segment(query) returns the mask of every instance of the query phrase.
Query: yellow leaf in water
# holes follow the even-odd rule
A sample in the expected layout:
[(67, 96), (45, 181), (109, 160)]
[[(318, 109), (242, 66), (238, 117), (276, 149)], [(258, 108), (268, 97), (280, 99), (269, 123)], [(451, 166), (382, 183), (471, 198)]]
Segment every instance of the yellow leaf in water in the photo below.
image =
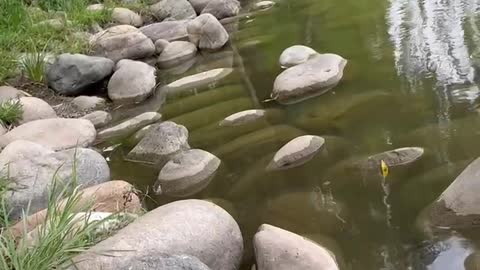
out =
[(389, 169), (387, 164), (382, 160), (381, 161), (381, 174), (384, 178), (388, 176), (389, 172)]

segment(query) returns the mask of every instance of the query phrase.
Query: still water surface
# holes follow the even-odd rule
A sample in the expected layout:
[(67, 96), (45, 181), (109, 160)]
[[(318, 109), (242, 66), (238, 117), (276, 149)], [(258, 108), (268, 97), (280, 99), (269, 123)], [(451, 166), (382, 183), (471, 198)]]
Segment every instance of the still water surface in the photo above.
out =
[[(471, 160), (480, 156), (480, 118), (478, 111), (480, 90), (476, 83), (476, 63), (480, 61), (480, 37), (478, 16), (480, 0), (280, 0), (275, 8), (252, 14), (240, 20), (237, 31), (232, 36), (232, 46), (217, 54), (199, 58), (182, 70), (160, 72), (164, 82), (216, 67), (235, 66), (235, 73), (226, 79), (205, 89), (196, 89), (192, 95), (168, 99), (161, 111), (164, 117), (189, 128), (191, 146), (211, 151), (222, 159), (222, 167), (207, 189), (193, 197), (213, 200), (231, 213), (241, 226), (246, 246), (244, 269), (250, 269), (253, 261), (252, 237), (259, 225), (267, 222), (309, 237), (331, 248), (344, 270), (400, 269), (462, 270), (466, 256), (476, 250), (476, 239), (452, 231), (430, 240), (419, 234), (414, 225), (418, 213), (444, 190)], [(268, 100), (275, 77), (281, 72), (277, 59), (285, 48), (296, 44), (307, 45), (320, 52), (336, 53), (349, 60), (342, 82), (328, 94), (294, 105), (282, 106)], [(326, 149), (306, 165), (281, 172), (266, 172), (265, 168), (276, 151), (289, 140), (304, 134), (320, 135), (326, 138)], [(399, 170), (392, 170), (384, 180), (377, 171), (346, 173), (348, 165), (365, 156), (401, 147), (424, 146), (425, 154), (421, 160)], [(131, 181), (143, 190), (151, 189), (160, 168), (154, 168), (122, 160), (131, 147), (126, 144), (108, 153), (114, 177)], [(266, 108), (269, 112), (266, 119), (239, 127), (219, 127), (218, 122), (230, 114), (252, 108)], [(152, 207), (175, 199), (151, 196), (147, 199)]]

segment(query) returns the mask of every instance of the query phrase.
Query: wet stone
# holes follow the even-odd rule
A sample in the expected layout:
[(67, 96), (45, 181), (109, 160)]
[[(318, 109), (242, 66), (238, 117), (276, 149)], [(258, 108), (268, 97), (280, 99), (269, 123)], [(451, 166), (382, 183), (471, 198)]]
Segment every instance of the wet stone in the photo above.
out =
[(252, 122), (263, 117), (266, 113), (266, 111), (264, 110), (259, 109), (255, 109), (253, 110), (248, 110), (236, 113), (231, 115), (227, 117), (222, 121), (220, 123), (221, 126), (235, 126), (242, 125), (247, 123)]
[(277, 152), (268, 167), (269, 170), (287, 169), (299, 166), (304, 164), (313, 158), (317, 152), (321, 149), (325, 142), (326, 141), (322, 137), (309, 135), (298, 137), (290, 141)]

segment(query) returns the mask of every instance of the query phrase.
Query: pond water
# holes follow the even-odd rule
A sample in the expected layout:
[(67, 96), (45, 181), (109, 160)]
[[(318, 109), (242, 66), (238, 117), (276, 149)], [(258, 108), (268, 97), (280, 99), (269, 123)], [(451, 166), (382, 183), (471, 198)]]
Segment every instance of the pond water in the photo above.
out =
[[(240, 225), (245, 241), (245, 256), (242, 269), (250, 269), (253, 262), (252, 238), (260, 223), (270, 223), (309, 237), (330, 248), (335, 254), (343, 269), (407, 269), (462, 270), (466, 257), (476, 249), (475, 237), (462, 235), (452, 232), (427, 240), (415, 228), (416, 216), (447, 187), (469, 162), (480, 155), (480, 118), (478, 111), (480, 91), (476, 83), (476, 62), (480, 61), (478, 12), (480, 8), (479, 0), (282, 0), (273, 8), (245, 16), (236, 24), (228, 25), (239, 29), (232, 34), (232, 44), (223, 51), (212, 55), (204, 55), (182, 68), (160, 72), (163, 83), (216, 67), (234, 67), (235, 71), (225, 79), (181, 97), (167, 97), (167, 102), (160, 111), (163, 117), (184, 125), (189, 129), (191, 146), (212, 152), (222, 159), (222, 167), (207, 189), (193, 197), (213, 200), (231, 213)], [(268, 100), (276, 77), (282, 71), (277, 59), (285, 48), (296, 44), (308, 45), (318, 51), (338, 54), (349, 60), (342, 82), (327, 94), (293, 105), (283, 106)], [(318, 135), (326, 137), (326, 149), (305, 165), (285, 171), (267, 172), (265, 168), (276, 151), (289, 140), (304, 134)], [(378, 170), (348, 171), (348, 165), (366, 156), (401, 147), (425, 147), (425, 154), (420, 160), (400, 168), (391, 168), (389, 175), (384, 179)], [(111, 151), (107, 151), (114, 178), (128, 180), (144, 191), (150, 190), (160, 169), (122, 160), (132, 146), (125, 143)], [(239, 127), (219, 127), (218, 122), (232, 113), (253, 108), (268, 108), (268, 116), (262, 120)], [(147, 200), (151, 207), (175, 200), (149, 194)]]

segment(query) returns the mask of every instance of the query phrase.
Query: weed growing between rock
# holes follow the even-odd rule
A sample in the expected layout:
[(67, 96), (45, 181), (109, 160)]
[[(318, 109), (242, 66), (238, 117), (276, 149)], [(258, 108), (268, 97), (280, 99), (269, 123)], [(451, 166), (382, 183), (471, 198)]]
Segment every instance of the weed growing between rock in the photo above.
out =
[(23, 107), (21, 102), (19, 101), (21, 100), (9, 100), (2, 103), (0, 103), (0, 124), (1, 124), (5, 127), (7, 127), (16, 122), (22, 118), (23, 111)]

